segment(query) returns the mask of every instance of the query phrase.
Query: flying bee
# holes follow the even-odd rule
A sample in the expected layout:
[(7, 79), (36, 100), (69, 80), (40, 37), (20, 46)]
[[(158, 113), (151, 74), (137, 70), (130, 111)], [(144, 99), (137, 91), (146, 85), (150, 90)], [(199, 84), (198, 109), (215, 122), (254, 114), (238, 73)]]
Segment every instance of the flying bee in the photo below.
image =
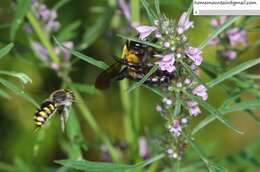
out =
[[(110, 85), (110, 81), (118, 81), (126, 78), (137, 81), (141, 80), (150, 70), (154, 66), (154, 62), (159, 59), (153, 56), (160, 53), (154, 48), (145, 44), (140, 43), (135, 41), (127, 41), (124, 47), (123, 52), (123, 59), (114, 58), (116, 62), (110, 66), (98, 76), (96, 80), (95, 87), (102, 90), (107, 89)], [(173, 74), (168, 72), (157, 69), (157, 71), (153, 74), (146, 80), (144, 84), (150, 85), (161, 84), (169, 83), (172, 78), (173, 78)]]
[[(75, 99), (74, 95), (72, 91), (68, 89), (61, 89), (53, 92), (48, 99), (43, 102), (39, 109), (35, 112), (34, 119), (36, 127), (36, 128), (40, 128), (47, 120), (52, 115), (57, 112), (57, 113), (61, 114), (61, 118), (63, 121), (61, 122), (64, 122), (64, 115), (67, 109), (70, 108)], [(62, 125), (62, 128), (64, 128), (64, 125)]]

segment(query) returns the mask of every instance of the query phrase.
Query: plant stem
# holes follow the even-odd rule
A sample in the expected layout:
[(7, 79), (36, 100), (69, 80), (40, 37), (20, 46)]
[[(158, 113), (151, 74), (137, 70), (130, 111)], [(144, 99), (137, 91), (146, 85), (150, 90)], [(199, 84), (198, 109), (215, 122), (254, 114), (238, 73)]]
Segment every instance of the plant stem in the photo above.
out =
[(48, 36), (44, 30), (42, 30), (41, 26), (32, 13), (33, 12), (28, 12), (27, 14), (27, 18), (29, 21), (34, 30), (38, 36), (40, 40), (47, 50), (51, 58), (54, 63), (59, 64), (59, 59), (55, 53), (50, 42), (48, 38)]
[(125, 136), (127, 141), (131, 146), (133, 143), (134, 134), (132, 124), (131, 111), (131, 107), (129, 94), (126, 93), (126, 91), (128, 87), (128, 80), (124, 80), (120, 82), (120, 90), (121, 100), (124, 112), (123, 120), (124, 124)]
[[(140, 115), (139, 110), (140, 112), (140, 105), (139, 107), (140, 101), (140, 88), (138, 88), (134, 90), (133, 95), (133, 124), (135, 133), (134, 138), (133, 151), (134, 151), (135, 159), (136, 160), (138, 161), (139, 157), (138, 156), (138, 144), (137, 146), (139, 136), (140, 134)], [(131, 11), (131, 22), (134, 23), (139, 23), (140, 21), (140, 5), (139, 0), (132, 0), (130, 1)]]

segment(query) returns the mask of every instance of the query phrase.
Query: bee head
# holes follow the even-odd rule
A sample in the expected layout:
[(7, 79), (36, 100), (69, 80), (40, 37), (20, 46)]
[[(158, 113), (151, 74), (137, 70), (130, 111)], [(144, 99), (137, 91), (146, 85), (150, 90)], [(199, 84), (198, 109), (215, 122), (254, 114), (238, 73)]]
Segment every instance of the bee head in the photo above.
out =
[(51, 100), (56, 103), (60, 105), (61, 107), (61, 105), (66, 106), (66, 107), (71, 106), (72, 103), (75, 99), (74, 95), (72, 91), (73, 90), (65, 89), (60, 89), (62, 90), (58, 90), (52, 93), (52, 95), (50, 97)]

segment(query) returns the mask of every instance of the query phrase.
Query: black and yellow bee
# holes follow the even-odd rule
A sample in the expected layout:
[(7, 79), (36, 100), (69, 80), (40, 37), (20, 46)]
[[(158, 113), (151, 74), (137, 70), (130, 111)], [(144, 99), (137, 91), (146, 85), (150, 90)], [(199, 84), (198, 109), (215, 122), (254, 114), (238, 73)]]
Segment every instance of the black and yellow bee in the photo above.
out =
[(52, 93), (48, 99), (43, 102), (39, 109), (35, 112), (34, 119), (36, 127), (36, 128), (40, 128), (47, 120), (52, 115), (56, 112), (60, 114), (63, 114), (67, 108), (68, 109), (70, 107), (75, 99), (74, 95), (72, 91), (67, 89), (60, 89), (62, 90), (57, 90)]
[[(117, 61), (99, 75), (96, 80), (95, 87), (102, 90), (109, 87), (111, 81), (118, 81), (126, 78), (137, 81), (142, 79), (150, 70), (154, 65), (156, 60), (159, 59), (153, 56), (160, 53), (154, 48), (145, 44), (133, 41), (127, 41), (125, 46), (123, 52), (124, 57), (122, 59), (114, 58)], [(168, 72), (157, 69), (157, 71), (153, 74), (146, 80), (144, 84), (153, 85), (157, 84), (159, 85), (164, 84), (168, 84), (173, 77), (173, 74)]]

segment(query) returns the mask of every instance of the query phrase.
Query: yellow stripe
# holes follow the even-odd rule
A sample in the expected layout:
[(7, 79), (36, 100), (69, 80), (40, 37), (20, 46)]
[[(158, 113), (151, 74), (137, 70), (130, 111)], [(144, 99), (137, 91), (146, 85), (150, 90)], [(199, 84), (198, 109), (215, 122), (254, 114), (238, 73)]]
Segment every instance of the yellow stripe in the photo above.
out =
[(37, 113), (39, 114), (39, 115), (43, 117), (47, 116), (47, 114), (43, 111), (41, 111)]
[(35, 122), (36, 125), (41, 126), (43, 124), (40, 122)]
[(42, 117), (36, 117), (36, 120), (39, 122), (44, 122), (46, 120)]
[(46, 113), (50, 114), (52, 112), (46, 107), (43, 108), (43, 109)]
[(51, 104), (48, 105), (51, 110), (54, 111), (55, 109), (53, 105)]

